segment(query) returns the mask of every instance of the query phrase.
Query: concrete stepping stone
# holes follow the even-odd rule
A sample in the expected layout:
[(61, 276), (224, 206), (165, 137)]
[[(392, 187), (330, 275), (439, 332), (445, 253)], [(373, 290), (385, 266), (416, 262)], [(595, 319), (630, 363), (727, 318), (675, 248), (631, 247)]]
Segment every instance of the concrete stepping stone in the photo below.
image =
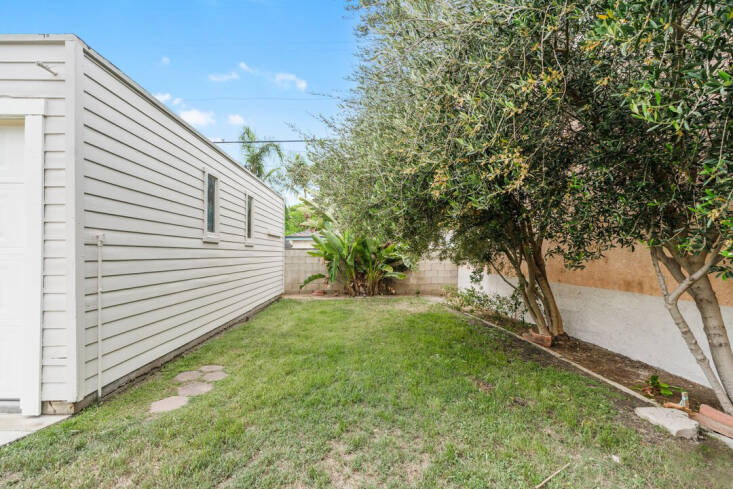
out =
[(206, 365), (201, 367), (198, 369), (205, 373), (208, 373), (217, 371), (221, 371), (223, 370), (223, 366), (219, 365)]
[(226, 378), (228, 376), (225, 372), (221, 371), (216, 371), (205, 374), (203, 377), (203, 380), (209, 382), (215, 382), (222, 379)]
[(202, 382), (191, 382), (178, 387), (178, 396), (189, 396), (191, 397), (207, 393), (213, 388), (213, 385), (208, 383)]
[(184, 396), (171, 396), (158, 401), (152, 403), (149, 410), (150, 413), (158, 413), (171, 411), (179, 408), (187, 404), (189, 398)]
[(639, 416), (655, 425), (662, 427), (675, 437), (680, 437), (690, 439), (696, 439), (698, 434), (699, 423), (689, 418), (687, 414), (681, 411), (676, 409), (657, 407), (637, 407), (634, 412)]
[(187, 371), (178, 374), (174, 379), (175, 381), (180, 382), (188, 382), (198, 380), (203, 374), (199, 371)]

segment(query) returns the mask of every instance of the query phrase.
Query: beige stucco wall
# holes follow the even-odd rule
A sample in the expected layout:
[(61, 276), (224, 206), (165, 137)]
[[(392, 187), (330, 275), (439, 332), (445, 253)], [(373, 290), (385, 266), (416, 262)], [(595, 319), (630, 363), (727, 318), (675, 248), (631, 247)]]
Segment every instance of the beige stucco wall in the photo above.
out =
[[(451, 262), (434, 259), (422, 259), (413, 271), (409, 272), (406, 279), (395, 283), (395, 293), (405, 295), (419, 293), (425, 295), (440, 295), (445, 285), (457, 286), (458, 280), (458, 267)], [(309, 276), (316, 273), (324, 273), (325, 267), (321, 259), (308, 255), (307, 250), (299, 249), (285, 250), (285, 294), (309, 293), (317, 289), (326, 288), (325, 281), (321, 280), (314, 281), (300, 291), (299, 285)]]
[[(648, 251), (641, 245), (636, 251), (624, 250), (610, 250), (603, 259), (588, 263), (583, 270), (566, 270), (560, 260), (550, 259), (547, 265), (549, 278), (564, 320), (565, 331), (570, 335), (705, 385), (707, 381), (693, 358), (664, 305)], [(487, 275), (479, 285), (470, 282), (470, 267), (461, 267), (458, 280), (460, 289), (478, 287), (487, 292), (509, 295), (512, 291), (498, 275)], [(728, 327), (728, 335), (733, 343), (733, 280), (723, 281), (713, 277), (713, 284), (721, 304), (723, 317)], [(680, 307), (699, 343), (709, 357), (709, 351), (699, 314), (689, 296), (683, 296)], [(671, 289), (675, 282), (668, 277), (668, 283)]]
[[(613, 249), (606, 252), (604, 258), (587, 263), (583, 270), (567, 270), (560, 259), (549, 259), (547, 265), (548, 275), (551, 281), (565, 284), (637, 293), (655, 296), (661, 296), (660, 287), (656, 277), (648, 251), (642, 244), (633, 252), (628, 249)], [(713, 286), (722, 306), (733, 306), (733, 280), (724, 281), (718, 278), (712, 277)], [(675, 282), (667, 275), (668, 286), (673, 290)], [(683, 295), (682, 300), (692, 300), (688, 295)]]

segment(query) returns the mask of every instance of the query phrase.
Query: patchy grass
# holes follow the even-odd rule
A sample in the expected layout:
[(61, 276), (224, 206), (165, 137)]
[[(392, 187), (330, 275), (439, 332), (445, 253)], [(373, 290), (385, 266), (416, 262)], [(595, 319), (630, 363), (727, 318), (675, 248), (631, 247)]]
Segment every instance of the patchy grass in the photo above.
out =
[[(465, 318), (419, 298), (358, 300), (280, 301), (247, 322), (168, 365), (149, 379), (99, 406), (0, 450), (0, 487), (221, 488), (421, 487), (490, 488), (532, 487), (568, 461), (572, 464), (547, 484), (547, 488), (729, 487), (733, 466), (731, 452), (712, 441), (701, 443), (679, 442), (646, 427), (633, 428), (627, 400), (605, 386), (560, 366), (544, 365), (543, 357), (496, 331), (468, 322)], [(146, 413), (151, 402), (175, 393), (174, 375), (205, 364), (223, 364), (230, 377), (218, 382), (215, 389), (173, 412), (156, 415)]]

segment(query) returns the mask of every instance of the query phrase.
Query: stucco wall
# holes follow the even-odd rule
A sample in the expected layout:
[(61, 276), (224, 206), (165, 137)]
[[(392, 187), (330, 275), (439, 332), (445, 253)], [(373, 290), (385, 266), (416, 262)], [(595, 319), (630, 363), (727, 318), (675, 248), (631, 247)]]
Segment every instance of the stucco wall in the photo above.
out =
[[(708, 384), (663, 305), (662, 299), (652, 287), (653, 272), (645, 266), (640, 252), (616, 252), (620, 260), (608, 260), (596, 262), (585, 270), (576, 272), (564, 270), (555, 263), (547, 267), (555, 295), (563, 317), (566, 331), (570, 335), (678, 375), (704, 385)], [(702, 323), (693, 302), (684, 299), (680, 304), (680, 308), (702, 347), (709, 356), (709, 350), (702, 331)], [(507, 295), (511, 293), (509, 286), (496, 275), (487, 275), (480, 285), (483, 290)], [(477, 285), (470, 282), (470, 268), (459, 267), (458, 286), (462, 289)], [(718, 282), (717, 287), (721, 303), (728, 303), (730, 284)], [(733, 325), (733, 307), (722, 306), (723, 315), (727, 325)], [(733, 342), (733, 335), (729, 327), (728, 335)], [(633, 291), (618, 290), (624, 287)], [(636, 292), (640, 289), (651, 293)], [(621, 276), (615, 275), (621, 269)], [(624, 268), (624, 263), (632, 269)]]
[[(458, 267), (450, 262), (433, 259), (425, 259), (420, 261), (415, 269), (408, 273), (406, 280), (395, 282), (395, 293), (400, 294), (414, 294), (418, 292), (424, 295), (440, 295), (445, 285), (457, 286), (458, 280)], [(325, 268), (321, 259), (308, 255), (307, 250), (297, 249), (285, 250), (285, 294), (309, 293), (319, 288), (325, 288), (325, 280), (319, 280), (312, 282), (300, 291), (299, 285), (309, 276), (316, 273), (324, 273)]]

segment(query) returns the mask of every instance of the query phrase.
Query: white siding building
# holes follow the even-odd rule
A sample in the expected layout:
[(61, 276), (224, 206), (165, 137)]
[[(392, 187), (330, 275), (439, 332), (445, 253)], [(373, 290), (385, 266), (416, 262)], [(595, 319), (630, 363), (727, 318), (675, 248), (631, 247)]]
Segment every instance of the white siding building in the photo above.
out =
[(0, 35), (0, 411), (18, 411), (28, 414), (73, 412), (108, 392), (276, 299), (283, 293), (284, 200), (74, 35)]

